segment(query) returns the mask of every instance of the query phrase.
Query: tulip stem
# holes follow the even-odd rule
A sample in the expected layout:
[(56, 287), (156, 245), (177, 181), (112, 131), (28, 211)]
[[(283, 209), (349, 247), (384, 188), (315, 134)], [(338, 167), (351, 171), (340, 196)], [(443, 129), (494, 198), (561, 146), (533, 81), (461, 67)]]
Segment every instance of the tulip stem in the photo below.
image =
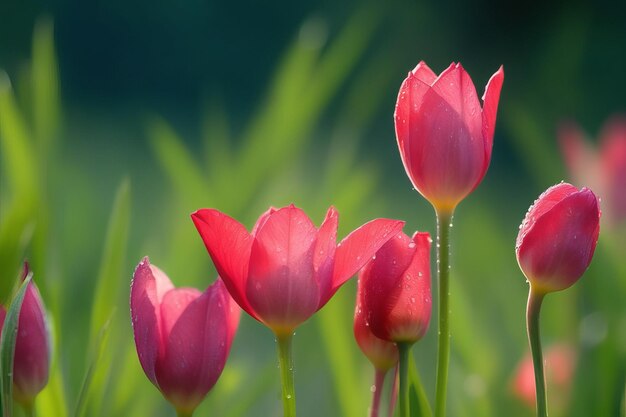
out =
[(374, 383), (372, 387), (372, 404), (370, 410), (370, 417), (379, 417), (379, 412), (381, 399), (384, 383), (385, 377), (387, 373), (387, 370), (376, 369), (375, 374)]
[(413, 343), (403, 342), (397, 343), (399, 354), (399, 417), (410, 417), (409, 405), (408, 374), (410, 349)]
[(543, 358), (540, 337), (540, 330), (539, 319), (541, 306), (545, 293), (533, 291), (531, 286), (528, 299), (527, 308), (527, 330), (530, 347), (533, 360), (535, 380), (536, 396), (536, 405), (537, 417), (547, 417), (547, 398), (543, 365)]
[(25, 417), (35, 417), (34, 406), (32, 402), (30, 403), (24, 404), (22, 408), (23, 408), (24, 414)]
[(296, 417), (295, 391), (294, 386), (294, 369), (292, 355), (292, 333), (290, 332), (286, 334), (276, 335), (278, 347), (279, 361), (281, 373), (282, 391), (282, 396), (284, 412), (284, 417)]
[(439, 310), (438, 337), (438, 350), (436, 376), (436, 390), (435, 417), (445, 417), (446, 413), (446, 399), (450, 349), (450, 341), (449, 318), (450, 313), (449, 300), (450, 250), (450, 236), (453, 218), (453, 211), (436, 210), (437, 222), (437, 261), (438, 283)]

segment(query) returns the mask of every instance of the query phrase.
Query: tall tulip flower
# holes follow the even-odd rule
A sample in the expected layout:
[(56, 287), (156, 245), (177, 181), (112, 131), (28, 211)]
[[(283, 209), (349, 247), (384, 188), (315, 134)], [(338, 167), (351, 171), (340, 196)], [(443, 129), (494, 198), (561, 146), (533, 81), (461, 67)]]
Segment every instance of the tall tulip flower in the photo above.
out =
[(606, 122), (599, 136), (599, 150), (594, 149), (585, 138), (585, 134), (573, 123), (563, 124), (559, 130), (559, 139), (566, 164), (571, 177), (575, 184), (588, 184), (597, 190), (603, 201), (605, 216), (611, 224), (617, 224), (626, 220), (626, 116), (614, 116)]
[(473, 83), (469, 75), (460, 64), (452, 64), (438, 76), (425, 63), (421, 61), (409, 74), (400, 87), (394, 114), (396, 138), (404, 167), (413, 185), (434, 207), (437, 217), (439, 308), (438, 350), (435, 417), (445, 417), (446, 392), (450, 345), (449, 319), (449, 272), (450, 232), (454, 211), (457, 205), (480, 184), (490, 163), (497, 111), (504, 74), (502, 67), (495, 72), (487, 84), (481, 106)]
[[(13, 369), (13, 398), (27, 410), (31, 410), (36, 396), (46, 385), (48, 381), (50, 360), (50, 341), (45, 308), (37, 287), (32, 280), (26, 290), (19, 315), (17, 337), (15, 343), (15, 351)], [(6, 314), (4, 307), (0, 305), (0, 330), (3, 326)], [(25, 262), (22, 280), (25, 279), (29, 272), (28, 266)]]
[(165, 273), (144, 258), (135, 270), (131, 287), (130, 306), (135, 342), (139, 359), (143, 369), (149, 379), (175, 408), (179, 416), (190, 416), (217, 381), (225, 365), (239, 321), (240, 312), (220, 278), (203, 292), (190, 288), (175, 288)]
[(519, 265), (530, 285), (527, 309), (527, 326), (529, 342), (534, 363), (537, 406), (537, 416), (547, 417), (547, 405), (539, 326), (539, 317), (541, 305), (544, 297), (547, 293), (566, 289), (578, 281), (591, 262), (599, 234), (600, 211), (597, 196), (590, 190), (584, 187), (580, 190), (568, 183), (561, 183), (547, 189), (529, 209), (521, 225), (516, 244), (516, 254)]
[(283, 402), (286, 416), (295, 416), (295, 402), (291, 358), (291, 337), (296, 328), (326, 304), (335, 292), (371, 258), (379, 248), (402, 228), (403, 222), (394, 220), (380, 219), (374, 220), (355, 230), (337, 245), (336, 241), (338, 214), (331, 206), (322, 225), (317, 229), (306, 214), (294, 205), (278, 209), (272, 208), (260, 217), (250, 234), (239, 222), (214, 209), (201, 209), (192, 214), (192, 218), (219, 273), (234, 299), (247, 313), (268, 327), (275, 333), (278, 344), (283, 384)]
[(397, 344), (399, 350), (400, 388), (400, 417), (409, 416), (408, 403), (408, 384), (407, 380), (408, 358), (410, 347), (424, 335), (430, 322), (431, 309), (430, 260), (431, 239), (429, 234), (416, 232), (412, 239), (403, 233), (398, 234), (379, 249), (374, 257), (359, 273), (359, 295), (362, 309), (372, 333), (380, 338)]

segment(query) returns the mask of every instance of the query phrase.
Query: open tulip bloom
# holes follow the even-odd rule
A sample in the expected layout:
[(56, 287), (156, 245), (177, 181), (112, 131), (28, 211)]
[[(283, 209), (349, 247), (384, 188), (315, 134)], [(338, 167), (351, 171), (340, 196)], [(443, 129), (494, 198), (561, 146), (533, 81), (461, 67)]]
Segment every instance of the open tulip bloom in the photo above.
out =
[(217, 270), (234, 299), (247, 313), (268, 327), (275, 333), (278, 344), (283, 386), (283, 402), (286, 416), (295, 416), (295, 393), (293, 387), (293, 367), (291, 361), (291, 340), (294, 330), (328, 302), (333, 294), (368, 261), (381, 246), (401, 230), (404, 222), (395, 220), (376, 219), (358, 228), (337, 244), (338, 212), (331, 206), (321, 226), (317, 229), (309, 218), (301, 209), (292, 205), (278, 209), (271, 208), (259, 218), (251, 233), (242, 224), (215, 209), (201, 209), (192, 214), (192, 218), (214, 263)]
[(542, 354), (540, 341), (539, 316), (542, 300), (547, 293), (565, 289), (577, 282), (588, 267), (592, 259), (598, 239), (601, 214), (597, 197), (592, 191), (586, 188), (579, 189), (567, 183), (561, 183), (547, 189), (529, 209), (519, 231), (516, 243), (516, 254), (519, 265), (530, 285), (527, 309), (527, 327), (530, 346), (534, 364), (537, 405), (537, 416), (542, 417), (547, 416), (547, 406)]
[(415, 189), (431, 203), (435, 210), (437, 218), (437, 238), (439, 305), (439, 329), (435, 413), (435, 417), (445, 417), (446, 395), (450, 345), (449, 318), (449, 278), (450, 230), (455, 207), (480, 184), (488, 168), (491, 158), (497, 111), (504, 74), (502, 67), (493, 74), (486, 86), (481, 107), (475, 87), (469, 75), (461, 65), (453, 63), (438, 76), (424, 62), (420, 62), (408, 75), (400, 87), (396, 104), (394, 117), (397, 142), (404, 167)]
[(149, 379), (175, 408), (179, 416), (190, 416), (217, 381), (224, 367), (239, 321), (240, 312), (220, 278), (203, 292), (193, 288), (175, 288), (165, 273), (145, 259), (135, 269), (131, 289), (130, 307), (136, 348), (142, 368)]

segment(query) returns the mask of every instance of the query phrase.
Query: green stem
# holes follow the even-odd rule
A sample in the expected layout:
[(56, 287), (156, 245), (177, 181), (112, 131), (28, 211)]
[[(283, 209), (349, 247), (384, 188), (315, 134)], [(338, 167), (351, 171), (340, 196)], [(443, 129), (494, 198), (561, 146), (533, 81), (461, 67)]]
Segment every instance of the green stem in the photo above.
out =
[(446, 397), (450, 349), (450, 341), (449, 318), (450, 311), (449, 302), (450, 248), (450, 234), (452, 226), (453, 215), (453, 211), (436, 210), (437, 220), (437, 256), (439, 311), (438, 344), (437, 366), (436, 375), (436, 390), (435, 417), (445, 417), (446, 413)]
[(399, 354), (399, 417), (410, 417), (409, 404), (408, 375), (409, 359), (410, 349), (413, 344), (406, 342), (397, 343)]
[(539, 319), (541, 306), (545, 293), (533, 291), (531, 286), (528, 299), (527, 310), (527, 330), (530, 347), (533, 360), (535, 380), (536, 396), (536, 403), (537, 417), (547, 417), (547, 401), (541, 344), (540, 337), (540, 330)]
[(276, 337), (278, 348), (279, 361), (281, 373), (282, 391), (282, 396), (284, 412), (284, 417), (296, 417), (295, 391), (294, 386), (294, 371), (292, 355), (292, 333), (288, 333), (285, 335), (276, 335)]
[(23, 405), (24, 416), (27, 417), (34, 417), (35, 415), (34, 409), (34, 405), (31, 401), (30, 403), (24, 404)]
[(193, 412), (184, 410), (176, 410), (176, 413), (177, 417), (192, 417)]
[(372, 387), (372, 404), (370, 410), (370, 417), (379, 417), (379, 411), (384, 382), (387, 371), (385, 370), (375, 369), (375, 375), (374, 384)]

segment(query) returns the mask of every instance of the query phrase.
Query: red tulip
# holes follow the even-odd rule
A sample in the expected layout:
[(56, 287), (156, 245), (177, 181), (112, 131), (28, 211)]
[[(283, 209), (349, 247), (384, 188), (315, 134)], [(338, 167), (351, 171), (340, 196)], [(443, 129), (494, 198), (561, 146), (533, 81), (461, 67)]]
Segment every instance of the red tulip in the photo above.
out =
[(457, 204), (476, 188), (484, 176), (490, 162), (498, 103), (504, 76), (502, 66), (490, 79), (485, 90), (482, 109), (473, 83), (469, 75), (460, 64), (452, 64), (438, 76), (425, 64), (421, 61), (404, 81), (400, 88), (395, 111), (395, 127), (398, 144), (404, 167), (415, 188), (438, 210), (453, 211)]
[(431, 315), (430, 260), (431, 239), (428, 233), (414, 233), (413, 239), (401, 232), (384, 245), (360, 272), (359, 278), (362, 306), (368, 324), (373, 334), (382, 339), (393, 342), (416, 342), (424, 335), (428, 327)]
[(334, 208), (330, 208), (323, 223), (318, 229), (301, 209), (291, 205), (280, 209), (271, 209), (260, 217), (251, 233), (235, 220), (215, 209), (202, 209), (192, 214), (192, 218), (219, 273), (234, 299), (245, 311), (279, 335), (291, 334), (294, 329), (326, 304), (339, 287), (360, 269), (374, 253), (402, 227), (403, 221), (380, 219), (374, 220), (358, 228), (337, 245), (336, 240), (338, 214)]
[(395, 366), (398, 362), (398, 349), (396, 344), (379, 338), (373, 334), (366, 320), (366, 315), (362, 307), (362, 302), (363, 292), (359, 283), (359, 288), (357, 292), (357, 302), (355, 310), (353, 330), (357, 343), (364, 354), (376, 369), (378, 371), (387, 371)]
[[(553, 410), (565, 410), (567, 401), (572, 385), (575, 367), (576, 358), (576, 354), (570, 346), (566, 345), (553, 345), (546, 350), (545, 359), (547, 389), (551, 392), (551, 405)], [(529, 353), (519, 364), (514, 376), (512, 389), (515, 396), (530, 408), (534, 408), (536, 399), (535, 380), (532, 358)]]
[(535, 291), (542, 293), (562, 290), (572, 285), (579, 279), (590, 264), (598, 240), (600, 212), (598, 201), (593, 192), (585, 187), (580, 190), (568, 183), (560, 183), (545, 191), (530, 208), (520, 228), (516, 243), (516, 256), (521, 269)]
[(214, 385), (222, 372), (238, 325), (240, 312), (220, 278), (203, 292), (190, 288), (175, 289), (169, 278), (160, 269), (150, 264), (148, 258), (144, 258), (135, 270), (131, 287), (130, 304), (135, 343), (142, 368), (150, 380), (174, 406), (181, 413), (190, 415)]
[(603, 200), (609, 220), (614, 223), (626, 220), (626, 117), (614, 117), (607, 122), (600, 135), (600, 148), (599, 152), (593, 149), (585, 139), (585, 135), (578, 127), (571, 123), (562, 126), (559, 132), (559, 138), (567, 167), (574, 182), (580, 185), (585, 184), (591, 186), (598, 191)]
[[(13, 396), (16, 401), (25, 405), (31, 405), (38, 393), (46, 386), (49, 374), (50, 352), (50, 342), (47, 324), (45, 307), (35, 283), (31, 281), (26, 290), (20, 312), (18, 323), (18, 332), (15, 344), (15, 351), (13, 369)], [(6, 313), (4, 307), (0, 306), (0, 330), (3, 326)], [(28, 267), (26, 263), (24, 267), (23, 280), (28, 275)]]

